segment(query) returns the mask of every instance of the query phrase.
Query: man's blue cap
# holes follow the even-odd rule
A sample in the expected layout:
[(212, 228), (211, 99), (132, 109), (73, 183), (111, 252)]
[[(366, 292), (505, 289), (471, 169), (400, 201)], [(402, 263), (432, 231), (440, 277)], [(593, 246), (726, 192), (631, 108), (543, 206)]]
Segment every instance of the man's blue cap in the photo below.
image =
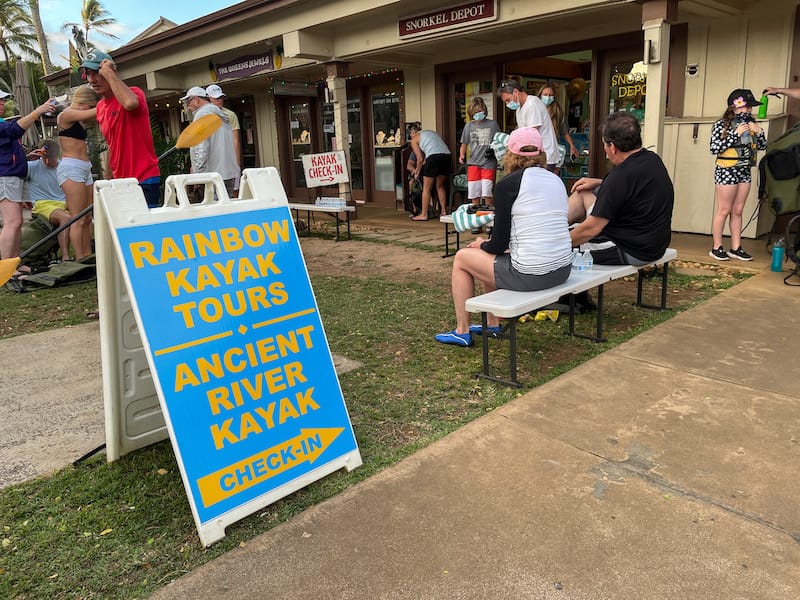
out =
[(113, 58), (108, 54), (97, 49), (92, 49), (87, 55), (85, 59), (80, 66), (82, 68), (87, 68), (94, 71), (99, 71), (101, 62), (105, 59), (111, 60), (113, 63)]

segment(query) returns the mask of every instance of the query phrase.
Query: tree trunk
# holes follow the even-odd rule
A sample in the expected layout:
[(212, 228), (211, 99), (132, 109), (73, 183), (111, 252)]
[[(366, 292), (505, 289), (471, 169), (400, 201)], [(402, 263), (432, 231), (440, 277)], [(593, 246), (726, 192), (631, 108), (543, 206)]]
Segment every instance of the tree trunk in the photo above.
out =
[(47, 75), (54, 70), (50, 57), (46, 34), (44, 31), (41, 19), (39, 7), (39, 0), (28, 0), (33, 24), (35, 29), (41, 56), (44, 75)]

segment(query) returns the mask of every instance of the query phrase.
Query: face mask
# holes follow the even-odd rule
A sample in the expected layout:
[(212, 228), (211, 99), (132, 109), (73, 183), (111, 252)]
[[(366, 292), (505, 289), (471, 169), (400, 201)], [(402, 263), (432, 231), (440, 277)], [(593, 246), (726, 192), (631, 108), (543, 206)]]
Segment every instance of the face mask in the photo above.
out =
[(509, 110), (513, 110), (515, 111), (519, 109), (520, 105), (517, 101), (513, 100), (507, 103), (506, 102), (506, 106)]
[(478, 112), (473, 115), (473, 120), (477, 120), (479, 121), (485, 119), (486, 115), (485, 116), (485, 112)]
[(555, 99), (554, 96), (542, 96), (541, 99), (545, 106), (548, 106), (553, 103)]

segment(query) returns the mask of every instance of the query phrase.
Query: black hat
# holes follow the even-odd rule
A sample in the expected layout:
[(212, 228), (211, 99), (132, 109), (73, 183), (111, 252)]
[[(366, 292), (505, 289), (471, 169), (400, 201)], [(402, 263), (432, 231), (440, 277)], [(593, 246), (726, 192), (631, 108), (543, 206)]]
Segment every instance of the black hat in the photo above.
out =
[(735, 89), (729, 94), (726, 105), (738, 108), (745, 106), (753, 107), (762, 105), (760, 104), (762, 103), (755, 98), (751, 90), (747, 89)]

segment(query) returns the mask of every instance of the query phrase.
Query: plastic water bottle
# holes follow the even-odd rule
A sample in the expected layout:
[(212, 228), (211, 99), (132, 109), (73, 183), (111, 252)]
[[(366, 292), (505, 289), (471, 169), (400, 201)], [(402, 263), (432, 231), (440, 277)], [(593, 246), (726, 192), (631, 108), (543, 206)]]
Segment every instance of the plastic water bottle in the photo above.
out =
[(758, 109), (758, 119), (765, 119), (767, 115), (768, 103), (768, 97), (765, 89), (760, 99), (761, 104)]
[(742, 133), (740, 137), (741, 139), (742, 144), (748, 146), (751, 144), (752, 140), (750, 130), (749, 132), (749, 129)]
[(584, 261), (584, 255), (577, 249), (573, 251), (573, 257), (572, 268), (577, 271), (584, 271), (586, 268)]
[(584, 252), (584, 260), (585, 270), (592, 270), (593, 266), (593, 257), (591, 251), (588, 250)]
[(771, 271), (776, 272), (781, 272), (784, 255), (784, 239), (780, 238), (772, 247), (771, 262)]

